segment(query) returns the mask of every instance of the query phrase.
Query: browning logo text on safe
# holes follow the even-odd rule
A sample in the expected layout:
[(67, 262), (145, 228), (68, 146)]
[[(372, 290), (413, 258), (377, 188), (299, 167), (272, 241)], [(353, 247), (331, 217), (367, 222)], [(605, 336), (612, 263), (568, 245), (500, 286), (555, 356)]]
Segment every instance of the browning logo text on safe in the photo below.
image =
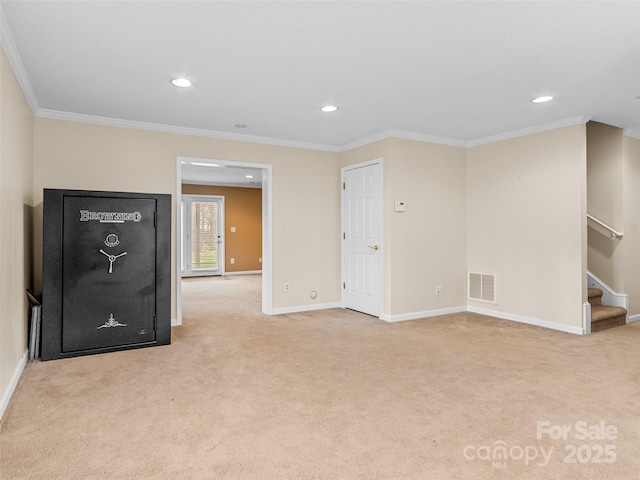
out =
[(142, 216), (140, 212), (94, 212), (86, 210), (80, 210), (80, 222), (93, 221), (98, 221), (101, 223), (123, 223), (127, 221), (140, 222)]

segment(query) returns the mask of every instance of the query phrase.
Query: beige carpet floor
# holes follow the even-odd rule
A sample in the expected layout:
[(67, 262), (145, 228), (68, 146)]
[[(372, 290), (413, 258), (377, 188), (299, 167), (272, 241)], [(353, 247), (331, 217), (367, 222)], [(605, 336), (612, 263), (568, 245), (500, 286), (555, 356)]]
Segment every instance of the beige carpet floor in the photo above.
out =
[[(186, 280), (183, 287), (184, 325), (173, 329), (173, 343), (169, 346), (28, 364), (0, 425), (1, 479), (489, 479), (640, 479), (640, 322), (582, 337), (473, 314), (458, 314), (393, 324), (342, 309), (268, 317), (260, 314), (260, 278), (254, 275)], [(565, 438), (537, 437), (538, 424), (555, 433), (565, 424), (569, 429)], [(594, 438), (580, 438), (585, 428)]]

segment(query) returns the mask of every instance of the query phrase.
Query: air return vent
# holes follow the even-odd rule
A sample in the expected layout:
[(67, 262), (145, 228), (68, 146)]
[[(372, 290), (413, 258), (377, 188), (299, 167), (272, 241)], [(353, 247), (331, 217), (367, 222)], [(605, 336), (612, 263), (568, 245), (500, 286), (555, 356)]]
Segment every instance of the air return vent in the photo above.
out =
[(469, 299), (478, 300), (488, 302), (495, 303), (495, 275), (491, 274), (474, 273), (470, 272), (469, 274), (468, 291)]

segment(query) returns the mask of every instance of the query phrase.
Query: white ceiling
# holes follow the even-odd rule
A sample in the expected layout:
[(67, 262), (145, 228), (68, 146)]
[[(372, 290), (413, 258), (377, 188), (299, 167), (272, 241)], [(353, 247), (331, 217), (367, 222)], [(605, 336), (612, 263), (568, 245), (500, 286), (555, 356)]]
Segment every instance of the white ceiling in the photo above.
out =
[[(23, 64), (22, 84), (37, 115), (107, 122), (112, 118), (148, 128), (163, 125), (199, 133), (273, 143), (292, 142), (336, 150), (390, 131), (464, 145), (484, 138), (581, 116), (626, 129), (640, 136), (640, 2), (594, 1), (531, 2), (511, 1), (388, 1), (255, 1), (1, 1), (4, 18), (3, 44), (14, 62)], [(193, 87), (179, 90), (168, 82), (179, 75), (192, 79)], [(542, 93), (556, 96), (553, 102), (537, 105), (529, 101)], [(323, 115), (318, 108), (326, 103), (341, 106), (337, 113)]]
[[(262, 169), (247, 167), (240, 167), (211, 162), (209, 167), (201, 164), (194, 165), (188, 161), (183, 161), (181, 167), (181, 180), (183, 184), (202, 184), (207, 185), (211, 184), (234, 187), (262, 188)], [(196, 163), (200, 163), (195, 160)]]

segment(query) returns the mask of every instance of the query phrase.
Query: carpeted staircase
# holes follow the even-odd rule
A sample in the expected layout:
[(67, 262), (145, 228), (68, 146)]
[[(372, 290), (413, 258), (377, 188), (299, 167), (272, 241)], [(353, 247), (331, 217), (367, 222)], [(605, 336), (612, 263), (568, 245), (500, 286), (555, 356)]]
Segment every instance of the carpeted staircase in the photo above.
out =
[(627, 324), (626, 323), (627, 310), (622, 307), (618, 307), (602, 305), (602, 300), (603, 290), (599, 288), (588, 288), (588, 300), (591, 305), (591, 332), (595, 332)]

